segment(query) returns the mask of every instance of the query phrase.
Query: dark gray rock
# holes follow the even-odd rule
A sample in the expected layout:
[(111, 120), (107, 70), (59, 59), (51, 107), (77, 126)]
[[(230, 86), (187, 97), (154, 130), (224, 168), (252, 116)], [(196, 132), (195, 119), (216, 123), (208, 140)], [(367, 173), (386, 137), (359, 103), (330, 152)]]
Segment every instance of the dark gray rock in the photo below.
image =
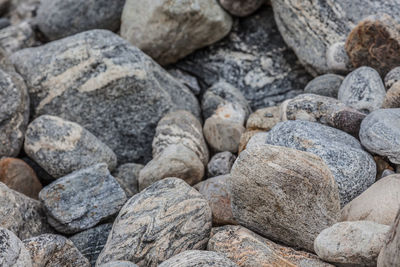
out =
[(131, 163), (127, 163), (117, 167), (117, 168), (112, 174), (125, 192), (127, 197), (129, 198), (139, 192), (138, 186), (138, 182), (139, 174), (141, 170), (144, 166), (140, 164)]
[(110, 217), (118, 212), (126, 200), (126, 195), (117, 182), (110, 174), (105, 163), (101, 163), (88, 168), (77, 171), (61, 178), (49, 185), (43, 188), (39, 194), (39, 199), (43, 202), (49, 222), (56, 230), (62, 233), (69, 234), (75, 233), (93, 227), (101, 221)]
[(67, 120), (75, 122), (88, 130), (106, 144), (117, 154), (120, 164), (130, 162), (144, 163), (151, 159), (151, 144), (155, 131), (156, 125), (163, 115), (172, 110), (183, 109), (191, 111), (194, 115), (199, 116), (200, 109), (196, 98), (186, 87), (177, 81), (157, 64), (142, 52), (111, 32), (103, 30), (93, 30), (79, 34), (35, 48), (21, 50), (12, 55), (12, 60), (17, 70), (25, 80), (30, 94), (35, 117), (44, 114), (59, 116)]
[(307, 93), (320, 95), (335, 98), (337, 98), (339, 89), (342, 82), (344, 78), (342, 76), (334, 74), (326, 74), (324, 75), (318, 76), (308, 83), (304, 90), (306, 94)]
[(274, 105), (294, 96), (300, 92), (311, 78), (299, 63), (293, 52), (287, 47), (277, 29), (273, 17), (271, 7), (265, 7), (255, 14), (247, 18), (235, 20), (233, 28), (230, 34), (220, 42), (198, 51), (177, 63), (177, 67), (190, 73), (197, 77), (203, 89), (208, 88), (221, 80), (226, 81), (241, 91), (253, 109)]
[(192, 93), (196, 95), (196, 96), (200, 94), (201, 90), (201, 88), (196, 77), (192, 75), (177, 68), (169, 68), (171, 69), (167, 69), (170, 74), (179, 81), (189, 88), (192, 92)]
[(161, 267), (196, 267), (200, 266), (205, 267), (237, 267), (239, 266), (224, 256), (218, 253), (211, 251), (192, 250), (188, 250), (181, 253), (165, 261), (158, 266)]
[(266, 0), (219, 0), (219, 2), (223, 8), (233, 15), (243, 17), (243, 16), (247, 16), (254, 12), (259, 8), (260, 8), (262, 4), (266, 3)]
[(235, 155), (228, 151), (224, 152), (221, 152), (214, 155), (211, 159), (207, 166), (208, 176), (209, 177), (213, 177), (221, 175), (229, 174), (232, 167), (236, 159)]
[(7, 267), (32, 267), (32, 261), (30, 257), (29, 253), (25, 247), (23, 242), (12, 232), (4, 228), (0, 227), (0, 266)]

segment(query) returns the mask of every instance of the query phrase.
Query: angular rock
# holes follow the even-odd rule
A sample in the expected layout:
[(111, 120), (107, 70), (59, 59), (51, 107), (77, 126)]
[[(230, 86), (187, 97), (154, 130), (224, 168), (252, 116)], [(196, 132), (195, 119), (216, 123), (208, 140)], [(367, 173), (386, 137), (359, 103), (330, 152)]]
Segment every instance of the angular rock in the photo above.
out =
[(111, 262), (97, 266), (100, 267), (138, 267), (137, 265), (131, 262), (127, 261), (115, 261)]
[(330, 97), (335, 98), (337, 98), (339, 89), (341, 84), (343, 81), (344, 77), (339, 75), (333, 74), (327, 74), (319, 76), (318, 76), (308, 83), (304, 90), (304, 92), (309, 94), (313, 94)]
[(328, 167), (319, 157), (309, 153), (289, 148), (267, 145), (259, 145), (253, 147), (249, 147), (240, 154), (231, 171), (230, 185), (232, 192), (232, 206), (234, 218), (242, 225), (266, 237), (283, 243), (312, 251), (314, 238), (324, 229), (335, 223), (339, 219), (340, 206), (337, 185)]
[(117, 260), (125, 260), (134, 262), (140, 266), (154, 266), (183, 251), (193, 249), (204, 249), (208, 241), (211, 228), (211, 210), (206, 201), (198, 192), (182, 180), (174, 178), (168, 178), (155, 183), (130, 199), (121, 210), (114, 223), (106, 244), (97, 261), (97, 265)]
[(35, 48), (21, 50), (12, 55), (12, 60), (18, 72), (22, 75), (26, 82), (29, 90), (35, 117), (44, 114), (59, 116), (67, 120), (75, 122), (91, 132), (107, 145), (117, 154), (120, 164), (130, 162), (144, 163), (151, 159), (151, 144), (155, 131), (156, 125), (163, 115), (172, 110), (183, 109), (191, 111), (194, 115), (198, 116), (200, 111), (197, 100), (191, 92), (142, 52), (118, 36), (108, 31), (102, 30), (93, 30), (79, 34)]
[(105, 163), (101, 163), (72, 173), (59, 179), (41, 190), (38, 198), (43, 202), (49, 222), (56, 230), (62, 233), (69, 234), (75, 233), (93, 227), (101, 221), (119, 212), (126, 199), (126, 195), (118, 183), (110, 174)]
[(261, 7), (261, 5), (265, 3), (267, 1), (263, 0), (219, 0), (219, 2), (223, 8), (233, 15), (242, 17), (247, 16), (251, 14)]
[(259, 109), (250, 115), (246, 123), (246, 126), (247, 130), (259, 130), (268, 131), (274, 127), (279, 121), (280, 123), (280, 114), (279, 110), (280, 110), (279, 106), (273, 106), (275, 107), (271, 107)]
[(384, 267), (399, 266), (400, 264), (400, 230), (399, 232), (400, 226), (400, 209), (399, 212), (395, 220), (394, 224), (393, 224), (385, 242), (384, 246), (380, 252), (378, 259), (378, 263), (377, 266), (380, 267)]
[(9, 54), (25, 48), (31, 47), (35, 45), (38, 41), (36, 40), (35, 33), (30, 24), (26, 22), (22, 22), (22, 23), (4, 28), (0, 30), (0, 46)]
[(227, 152), (221, 152), (214, 155), (209, 162), (207, 166), (207, 176), (210, 177), (215, 177), (217, 176), (229, 174), (232, 167), (236, 159), (236, 156), (230, 152), (226, 151)]
[(140, 164), (131, 163), (127, 163), (117, 167), (112, 174), (126, 194), (127, 198), (129, 198), (139, 192), (138, 185), (138, 180), (140, 171), (142, 170), (144, 166)]
[(338, 42), (333, 44), (327, 49), (326, 54), (326, 58), (328, 71), (331, 71), (337, 73), (341, 73), (346, 74), (350, 72), (352, 68), (352, 65), (345, 49), (345, 42)]
[(29, 253), (25, 247), (23, 242), (12, 232), (4, 228), (0, 227), (0, 265), (6, 267), (32, 267), (32, 261), (30, 257)]
[(195, 267), (199, 266), (206, 267), (238, 267), (235, 263), (221, 255), (217, 253), (209, 251), (193, 250), (188, 250), (174, 256), (160, 264), (159, 267)]
[(30, 123), (26, 132), (24, 148), (26, 154), (36, 162), (51, 175), (56, 178), (66, 175), (74, 171), (88, 167), (98, 163), (106, 163), (108, 168), (112, 170), (116, 167), (117, 159), (113, 151), (91, 133), (76, 123), (54, 116), (44, 115), (36, 119)]
[(196, 96), (200, 94), (201, 90), (201, 88), (197, 80), (197, 78), (192, 75), (177, 68), (169, 68), (168, 71), (171, 75), (190, 89)]
[(386, 109), (389, 108), (400, 108), (400, 82), (397, 82), (393, 84), (386, 93), (386, 95), (382, 105), (382, 108)]

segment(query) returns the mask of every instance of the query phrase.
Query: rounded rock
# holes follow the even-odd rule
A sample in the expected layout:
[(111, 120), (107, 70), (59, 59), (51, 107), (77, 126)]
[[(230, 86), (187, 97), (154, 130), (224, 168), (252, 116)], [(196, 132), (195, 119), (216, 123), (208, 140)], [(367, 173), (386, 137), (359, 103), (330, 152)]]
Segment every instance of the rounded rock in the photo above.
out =
[(0, 227), (0, 265), (6, 267), (31, 267), (36, 265), (32, 265), (32, 261), (28, 251), (25, 247), (23, 242), (12, 232), (4, 228)]
[(328, 48), (326, 52), (326, 58), (328, 70), (339, 73), (346, 73), (350, 72), (352, 68), (351, 63), (346, 51), (345, 46), (345, 42), (337, 42), (328, 47)]
[(221, 152), (214, 155), (209, 162), (207, 166), (207, 176), (210, 177), (215, 177), (217, 176), (229, 174), (232, 167), (236, 159), (235, 155), (228, 151), (224, 152)]
[(389, 108), (400, 108), (400, 82), (397, 82), (393, 84), (386, 93), (386, 95), (384, 101), (382, 105), (382, 108), (386, 109)]
[(259, 8), (267, 1), (263, 0), (219, 0), (219, 2), (224, 9), (226, 10), (231, 14), (235, 16), (244, 17), (249, 15), (256, 11)]
[(305, 93), (313, 94), (330, 97), (335, 98), (337, 98), (339, 89), (343, 81), (344, 77), (339, 75), (333, 74), (327, 74), (319, 76), (318, 76), (308, 83), (304, 90)]
[(272, 107), (271, 107), (259, 109), (252, 113), (247, 120), (246, 125), (246, 129), (249, 130), (259, 130), (268, 131), (274, 127), (279, 121), (280, 123), (280, 107), (278, 106), (274, 106)]

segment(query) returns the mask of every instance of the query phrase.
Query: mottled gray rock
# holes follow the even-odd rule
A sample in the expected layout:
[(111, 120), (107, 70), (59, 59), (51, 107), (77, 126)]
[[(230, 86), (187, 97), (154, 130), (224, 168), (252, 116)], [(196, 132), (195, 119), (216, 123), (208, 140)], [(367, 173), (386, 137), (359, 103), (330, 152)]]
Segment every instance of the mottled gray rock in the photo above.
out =
[(151, 144), (155, 131), (156, 125), (163, 115), (172, 110), (183, 109), (191, 111), (194, 115), (199, 116), (200, 111), (197, 99), (185, 86), (178, 82), (157, 64), (142, 52), (112, 32), (101, 30), (93, 30), (79, 34), (35, 48), (21, 50), (12, 55), (12, 60), (17, 70), (25, 79), (30, 95), (35, 118), (43, 114), (59, 116), (67, 120), (75, 122), (91, 132), (107, 145), (117, 154), (120, 164), (130, 162), (143, 163), (151, 160)]
[(115, 0), (111, 1), (103, 0), (88, 0), (84, 1), (78, 0), (41, 0), (37, 13), (36, 21), (40, 31), (50, 40), (54, 40), (58, 39), (89, 30), (96, 29), (105, 29), (113, 31), (118, 30), (120, 25), (122, 12), (125, 0)]
[(29, 253), (25, 247), (23, 242), (12, 232), (4, 228), (0, 227), (0, 265), (3, 267), (32, 267), (32, 261), (30, 257)]
[(228, 151), (224, 152), (221, 152), (214, 155), (209, 162), (207, 166), (207, 171), (208, 177), (213, 177), (221, 175), (229, 174), (232, 167), (236, 159), (235, 155)]
[(138, 267), (137, 265), (131, 262), (127, 261), (115, 261), (111, 262), (97, 266), (100, 267)]
[(64, 120), (58, 117), (46, 115), (42, 115), (29, 124), (25, 137), (24, 149), (27, 155), (36, 162), (51, 175), (56, 178), (66, 175), (74, 171), (88, 167), (98, 163), (106, 163), (108, 168), (113, 171), (117, 164), (117, 158), (113, 151), (107, 146), (99, 140), (91, 133), (76, 123)]
[(342, 264), (345, 266), (376, 266), (378, 255), (383, 246), (390, 228), (389, 226), (367, 221), (356, 221), (354, 222), (340, 222), (322, 231), (315, 240), (314, 247), (317, 254), (322, 260), (330, 262), (334, 264)]
[(337, 185), (327, 165), (316, 155), (290, 148), (267, 145), (260, 145), (248, 148), (240, 154), (231, 171), (230, 187), (232, 191), (232, 206), (234, 218), (243, 226), (273, 240), (277, 240), (288, 245), (298, 247), (312, 251), (314, 239), (324, 229), (335, 223), (340, 215), (340, 205)]
[(276, 105), (286, 99), (291, 98), (300, 93), (311, 77), (298, 62), (296, 56), (285, 44), (277, 28), (273, 16), (271, 7), (263, 7), (259, 12), (247, 18), (241, 19), (235, 19), (232, 31), (225, 39), (211, 46), (196, 52), (177, 63), (178, 67), (196, 76), (204, 90), (221, 81), (225, 81), (241, 91), (253, 109)]
[(328, 71), (331, 71), (337, 73), (341, 73), (346, 74), (350, 72), (352, 68), (352, 67), (351, 63), (346, 51), (345, 46), (345, 42), (337, 42), (328, 47), (326, 54), (327, 65)]
[(29, 252), (33, 262), (33, 267), (40, 267), (44, 266), (49, 267), (56, 267), (60, 266), (67, 267), (90, 267), (90, 263), (79, 251), (70, 240), (60, 235), (48, 234), (44, 234), (39, 236), (24, 240), (24, 244), (26, 248)]
[(0, 157), (7, 156), (17, 156), (19, 153), (22, 146), (26, 129), (28, 124), (29, 114), (29, 96), (24, 82), (20, 76), (16, 74), (9, 74), (0, 69)]
[(105, 263), (117, 260), (125, 260), (134, 262), (140, 266), (155, 266), (173, 256), (186, 250), (195, 249), (205, 249), (211, 229), (211, 211), (205, 199), (195, 190), (182, 180), (174, 178), (168, 178), (155, 183), (130, 199), (124, 206), (116, 219), (106, 244), (97, 261), (98, 266)]
[(0, 47), (4, 49), (8, 54), (10, 54), (21, 49), (31, 47), (37, 43), (34, 31), (30, 25), (30, 24), (26, 22), (22, 22), (22, 23), (4, 28), (0, 30)]
[(188, 250), (174, 256), (160, 264), (159, 267), (195, 267), (199, 266), (206, 267), (239, 267), (235, 263), (230, 260), (222, 255), (218, 253), (210, 251), (192, 250)]
[(219, 2), (223, 8), (233, 15), (242, 17), (247, 16), (254, 12), (259, 8), (260, 8), (262, 4), (266, 3), (266, 0), (219, 0)]
[(11, 0), (8, 12), (8, 16), (6, 16), (10, 18), (12, 24), (17, 24), (26, 21), (30, 23), (32, 25), (36, 25), (36, 21), (35, 20), (37, 13), (37, 11), (41, 1), (39, 0)]
[(327, 74), (316, 77), (311, 81), (310, 81), (304, 89), (305, 93), (315, 94), (328, 97), (337, 98), (339, 89), (342, 82), (344, 78), (342, 76), (334, 74)]
[(378, 263), (377, 266), (380, 267), (386, 267), (399, 266), (400, 264), (400, 209), (399, 211), (389, 233), (385, 242), (384, 246), (380, 252), (378, 259)]
[(384, 81), (384, 82), (386, 89), (390, 89), (394, 84), (400, 81), (400, 67), (397, 67), (393, 69), (385, 76)]
[(169, 68), (171, 69), (167, 69), (170, 74), (179, 81), (189, 88), (196, 96), (200, 94), (201, 90), (201, 88), (196, 77), (192, 75), (177, 68)]
[(103, 224), (98, 226), (79, 233), (69, 238), (74, 244), (78, 250), (82, 253), (83, 256), (87, 258), (92, 266), (95, 266), (96, 261), (98, 256), (106, 243), (109, 233), (112, 227), (112, 224)]
[(10, 23), (9, 19), (5, 18), (0, 18), (0, 29), (6, 28), (7, 27), (11, 25), (11, 21)]
[(382, 108), (386, 109), (387, 108), (400, 108), (400, 82), (396, 82), (390, 87), (386, 93), (386, 95), (382, 105)]
[(265, 134), (265, 143), (276, 145), (289, 147), (304, 151), (310, 152), (321, 157), (328, 166), (338, 184), (341, 204), (343, 206), (359, 195), (374, 183), (376, 175), (376, 165), (371, 155), (363, 150), (358, 140), (345, 132), (317, 123), (305, 121), (287, 121), (279, 123), (269, 132)]
[(117, 167), (112, 174), (117, 181), (125, 192), (125, 193), (128, 199), (129, 198), (139, 192), (138, 185), (138, 180), (140, 171), (142, 170), (144, 166), (140, 164), (131, 163), (127, 163)]
[(369, 151), (388, 158), (393, 164), (400, 164), (400, 109), (381, 109), (373, 112), (366, 117), (361, 124), (360, 135), (360, 139), (363, 146)]
[(62, 233), (69, 234), (75, 233), (92, 227), (101, 221), (119, 212), (120, 209), (126, 200), (126, 195), (117, 182), (110, 174), (105, 163), (101, 163), (72, 173), (59, 179), (51, 184), (43, 188), (39, 195), (39, 199), (43, 202), (49, 222), (56, 230)]

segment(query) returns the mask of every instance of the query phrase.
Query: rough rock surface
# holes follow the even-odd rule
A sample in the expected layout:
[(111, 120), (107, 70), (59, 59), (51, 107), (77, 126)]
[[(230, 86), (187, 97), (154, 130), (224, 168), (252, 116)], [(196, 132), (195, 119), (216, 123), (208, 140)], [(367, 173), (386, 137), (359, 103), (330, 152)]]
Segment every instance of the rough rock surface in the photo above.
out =
[(238, 154), (239, 154), (244, 150), (246, 149), (248, 143), (252, 138), (254, 136), (259, 133), (266, 133), (262, 130), (246, 130), (241, 136), (239, 143)]
[(0, 227), (0, 266), (9, 267), (32, 267), (32, 261), (30, 257), (29, 253), (25, 247), (23, 242), (12, 232), (4, 228)]
[(319, 232), (335, 223), (339, 218), (340, 206), (337, 185), (328, 167), (319, 157), (309, 153), (289, 148), (267, 145), (260, 145), (248, 148), (240, 154), (233, 167), (231, 173), (230, 185), (232, 192), (232, 206), (234, 218), (242, 225), (262, 235), (275, 240), (312, 251), (313, 247), (313, 242)]
[(97, 265), (117, 260), (125, 260), (134, 262), (140, 266), (155, 266), (173, 256), (186, 250), (195, 249), (205, 249), (211, 229), (211, 210), (206, 200), (195, 190), (182, 180), (174, 178), (168, 178), (155, 183), (130, 199), (121, 210), (114, 223), (106, 244), (97, 261)]
[(209, 162), (207, 166), (207, 176), (210, 177), (215, 177), (217, 176), (229, 174), (232, 167), (236, 159), (235, 155), (228, 151), (224, 152), (221, 152), (214, 155)]
[(251, 14), (261, 7), (262, 4), (266, 3), (266, 0), (219, 0), (219, 2), (223, 8), (233, 15), (242, 17), (247, 16)]
[(336, 73), (339, 73), (346, 74), (350, 72), (352, 68), (352, 65), (345, 49), (345, 42), (338, 42), (333, 44), (328, 48), (326, 52), (326, 56), (328, 71)]
[(339, 89), (341, 84), (343, 81), (344, 77), (339, 75), (333, 74), (327, 74), (319, 76), (318, 76), (308, 83), (304, 90), (305, 93), (314, 94), (335, 98), (337, 98)]
[(188, 250), (174, 256), (160, 264), (159, 267), (199, 267), (197, 266), (206, 267), (237, 267), (237, 265), (233, 262), (222, 255), (218, 253), (210, 251), (192, 250)]
[(259, 130), (268, 131), (274, 127), (279, 121), (280, 123), (280, 107), (278, 106), (273, 106), (275, 107), (271, 107), (259, 109), (252, 113), (249, 117), (246, 123), (246, 129), (250, 131), (253, 130)]
[(380, 267), (384, 267), (399, 266), (400, 264), (400, 209), (395, 220), (387, 237), (385, 244), (380, 253), (378, 258), (378, 262), (377, 266)]
[(17, 70), (26, 81), (31, 99), (35, 117), (44, 114), (59, 116), (67, 120), (75, 122), (91, 132), (113, 150), (117, 155), (120, 164), (130, 162), (142, 163), (151, 160), (151, 144), (158, 121), (170, 110), (183, 109), (191, 111), (194, 115), (199, 116), (199, 106), (196, 98), (185, 86), (178, 82), (159, 66), (142, 52), (118, 36), (106, 30), (92, 30), (38, 47), (21, 50), (12, 55), (12, 60)]
[(382, 105), (382, 108), (400, 108), (400, 82), (396, 82), (393, 86), (392, 85), (386, 93), (386, 95), (384, 101)]
[(386, 89), (388, 89), (393, 86), (393, 85), (399, 81), (400, 81), (400, 67), (395, 67), (397, 68), (393, 68), (386, 76), (385, 75), (384, 82)]
[(110, 174), (105, 163), (101, 163), (72, 173), (59, 179), (41, 190), (38, 198), (43, 202), (49, 222), (56, 230), (62, 233), (69, 234), (75, 233), (92, 227), (101, 221), (117, 213), (126, 201), (126, 195), (115, 179)]
[(138, 267), (137, 265), (131, 262), (127, 261), (112, 261), (114, 262), (109, 262), (105, 264), (100, 265), (97, 267)]
[(140, 164), (131, 163), (127, 163), (117, 167), (112, 174), (117, 181), (125, 192), (125, 193), (128, 199), (129, 198), (139, 192), (138, 185), (138, 180), (140, 171), (142, 170), (144, 166)]
[(171, 68), (167, 68), (168, 72), (175, 78), (189, 88), (196, 96), (200, 94), (201, 90), (200, 86), (196, 77), (175, 67), (169, 67)]
[(38, 41), (36, 40), (35, 33), (30, 24), (26, 22), (22, 22), (22, 23), (4, 28), (0, 30), (0, 47), (5, 50), (7, 54), (10, 54), (17, 51), (21, 49), (28, 48), (34, 46)]
[(39, 117), (29, 124), (25, 137), (24, 149), (28, 156), (36, 162), (51, 175), (56, 178), (66, 175), (74, 171), (82, 169), (102, 162), (106, 163), (108, 168), (112, 170), (117, 166), (117, 158), (113, 151), (91, 133), (76, 123), (64, 120), (54, 116), (44, 115)]

